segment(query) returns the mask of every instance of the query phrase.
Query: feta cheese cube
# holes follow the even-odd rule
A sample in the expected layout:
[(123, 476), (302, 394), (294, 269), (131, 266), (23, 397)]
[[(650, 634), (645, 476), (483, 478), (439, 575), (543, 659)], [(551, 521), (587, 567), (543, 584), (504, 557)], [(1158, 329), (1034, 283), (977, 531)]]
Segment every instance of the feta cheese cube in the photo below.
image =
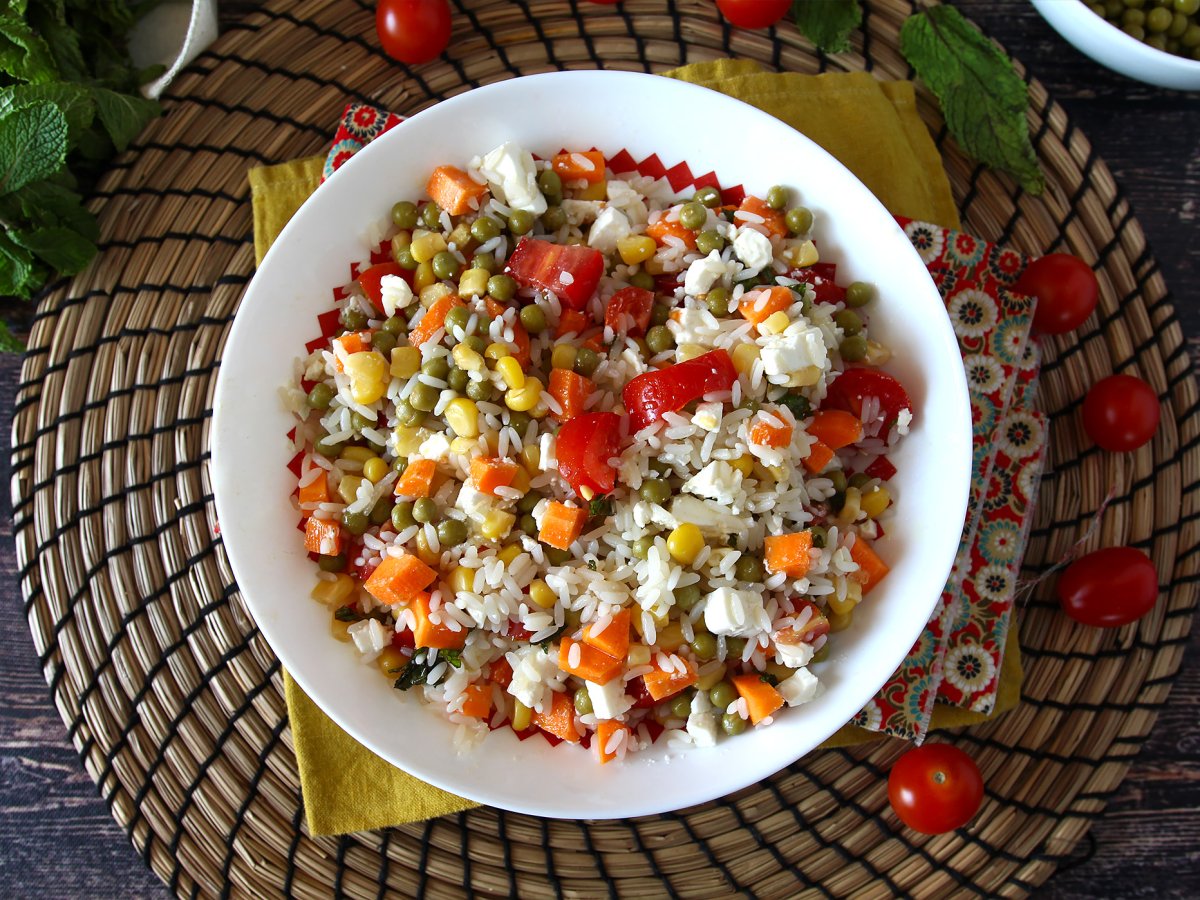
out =
[(696, 411), (692, 418), (692, 423), (697, 427), (710, 432), (718, 430), (723, 417), (723, 405), (719, 402), (714, 401), (698, 403)]
[(578, 226), (594, 220), (600, 211), (602, 206), (601, 201), (589, 201), (570, 199), (564, 199), (561, 204), (561, 208), (569, 225)]
[(380, 281), (381, 299), (385, 314), (389, 317), (394, 316), (398, 309), (403, 309), (411, 304), (414, 296), (411, 287), (404, 279), (396, 275), (384, 275)]
[(713, 708), (706, 691), (698, 690), (692, 697), (690, 711), (686, 725), (686, 730), (697, 747), (710, 747), (715, 745), (718, 732), (717, 714)]
[(620, 210), (631, 223), (643, 225), (648, 222), (648, 210), (639, 192), (626, 182), (618, 179), (614, 179), (607, 182), (607, 198), (610, 205)]
[(593, 706), (593, 712), (597, 719), (614, 719), (622, 715), (632, 707), (633, 700), (624, 693), (623, 682), (618, 678), (603, 685), (590, 682), (585, 682), (587, 692)]
[(558, 667), (556, 657), (551, 656), (537, 645), (527, 645), (526, 647), (506, 653), (506, 658), (514, 672), (507, 691), (526, 706), (541, 711), (549, 707), (551, 693), (554, 687), (561, 686), (566, 676)]
[(696, 344), (710, 348), (717, 331), (710, 319), (711, 314), (699, 309), (689, 308), (675, 309), (667, 326), (674, 336), (677, 347), (686, 344)]
[(727, 265), (721, 258), (719, 251), (713, 250), (706, 256), (691, 263), (686, 273), (684, 283), (685, 293), (694, 296), (706, 293), (719, 281), (724, 279), (728, 271)]
[(778, 684), (776, 688), (783, 697), (790, 708), (811, 701), (819, 694), (820, 686), (818, 679), (806, 668), (800, 668), (796, 673)]
[(692, 496), (683, 495), (675, 497), (670, 506), (671, 517), (676, 522), (690, 522), (696, 525), (705, 536), (724, 539), (731, 534), (739, 534), (744, 531), (745, 525), (740, 517), (729, 513), (717, 503)]
[(741, 489), (743, 474), (723, 460), (713, 460), (683, 484), (681, 489), (685, 492), (713, 499), (726, 506), (733, 506)]
[(510, 207), (527, 211), (538, 216), (547, 210), (547, 202), (537, 186), (537, 169), (531, 153), (509, 140), (483, 156), (480, 165), (480, 171), (488, 181), (491, 191), (497, 198)]
[(494, 498), (489, 494), (479, 491), (469, 483), (462, 483), (455, 505), (462, 512), (473, 522), (481, 525), (495, 508)]
[(762, 597), (754, 592), (722, 587), (707, 594), (704, 616), (705, 625), (711, 633), (728, 636), (747, 637), (762, 629), (766, 617)]
[(763, 339), (760, 354), (766, 376), (788, 376), (811, 367), (823, 368), (827, 360), (827, 349), (821, 330), (815, 327), (804, 326), (797, 328), (790, 328), (782, 334), (770, 336)]
[(777, 662), (789, 668), (798, 669), (802, 668), (810, 662), (814, 652), (812, 645), (808, 643), (788, 644), (776, 642), (775, 647), (775, 657)]
[(436, 432), (425, 439), (419, 447), (416, 455), (421, 458), (435, 460), (443, 460), (450, 452), (450, 442), (444, 433)]
[(614, 207), (608, 206), (601, 210), (594, 221), (588, 235), (588, 245), (606, 254), (610, 254), (616, 250), (617, 242), (631, 233), (631, 229), (629, 221), (621, 211)]
[(761, 232), (753, 228), (743, 226), (737, 229), (732, 245), (735, 254), (749, 270), (759, 270), (770, 263), (773, 257), (773, 247), (768, 237)]

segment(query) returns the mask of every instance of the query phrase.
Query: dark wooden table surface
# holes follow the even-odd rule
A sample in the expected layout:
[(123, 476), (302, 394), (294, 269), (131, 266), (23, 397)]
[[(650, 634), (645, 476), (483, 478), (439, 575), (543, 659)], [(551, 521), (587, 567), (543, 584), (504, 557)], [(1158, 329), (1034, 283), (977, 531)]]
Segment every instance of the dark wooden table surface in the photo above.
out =
[[(102, 802), (68, 741), (36, 661), (17, 582), (6, 453), (0, 502), (0, 601), (6, 614), (0, 617), (0, 897), (163, 897), (166, 889), (144, 866)], [(1200, 95), (1149, 88), (1103, 69), (1062, 42), (1023, 0), (952, 0), (1044, 82), (1091, 141), (1126, 190), (1161, 265), (1193, 349), (1200, 348)], [(1077, 864), (1059, 871), (1042, 889), (1041, 896), (1060, 898), (1200, 897), (1200, 632), (1196, 630), (1169, 702), (1121, 788), (1080, 849)], [(0, 355), (0, 433), (8, 434), (21, 358)], [(6, 318), (22, 315), (11, 303), (3, 304)], [(227, 4), (222, 15), (233, 16), (240, 4)]]

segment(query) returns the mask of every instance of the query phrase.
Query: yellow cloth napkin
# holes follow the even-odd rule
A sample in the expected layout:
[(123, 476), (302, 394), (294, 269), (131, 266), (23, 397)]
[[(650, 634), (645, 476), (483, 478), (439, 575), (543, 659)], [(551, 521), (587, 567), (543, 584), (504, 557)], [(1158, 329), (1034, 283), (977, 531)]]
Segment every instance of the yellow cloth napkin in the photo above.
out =
[[(917, 112), (913, 87), (909, 82), (881, 82), (864, 73), (805, 76), (792, 73), (770, 74), (748, 61), (724, 60), (687, 66), (664, 74), (721, 91), (769, 112), (811, 138), (850, 168), (894, 214), (959, 228), (958, 213), (936, 148)], [(469, 809), (478, 805), (429, 785), (387, 763), (349, 737), (312, 702), (285, 672), (286, 697), (309, 829), (312, 834), (341, 834), (416, 821)], [(324, 156), (249, 170), (257, 258), (259, 262), (285, 224), (320, 183)], [(1017, 704), (1021, 680), (1015, 627), (1010, 633), (993, 717)], [(957, 708), (938, 706), (933, 714), (933, 729), (979, 722), (991, 717)], [(823, 746), (841, 746), (882, 738), (880, 734), (846, 726)]]

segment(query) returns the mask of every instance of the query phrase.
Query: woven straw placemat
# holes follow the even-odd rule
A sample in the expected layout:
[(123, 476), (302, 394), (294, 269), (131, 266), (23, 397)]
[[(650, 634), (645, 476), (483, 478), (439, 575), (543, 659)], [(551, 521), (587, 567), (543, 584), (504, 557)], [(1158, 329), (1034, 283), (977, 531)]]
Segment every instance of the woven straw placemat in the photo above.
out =
[[(628, 0), (616, 7), (579, 2), (458, 2), (450, 57), (413, 70), (391, 63), (375, 49), (372, 3), (276, 0), (229, 31), (171, 86), (163, 116), (112, 166), (92, 204), (101, 221), (101, 255), (84, 273), (43, 297), (31, 335), (13, 424), (16, 541), (29, 622), (54, 697), (87, 770), (147, 863), (178, 893), (271, 896), (461, 894), (685, 896), (945, 892), (1022, 895), (1071, 857), (1145, 739), (1177, 671), (1196, 599), (1199, 465), (1197, 390), (1165, 285), (1126, 199), (1088, 143), (1037, 82), (1030, 82), (1035, 145), (1048, 179), (1047, 194), (1036, 199), (960, 155), (945, 137), (934, 102), (924, 95), (921, 112), (938, 137), (968, 231), (1032, 254), (1065, 249), (1095, 263), (1103, 291), (1097, 316), (1076, 333), (1048, 340), (1039, 401), (1052, 418), (1052, 448), (1024, 576), (1032, 579), (1079, 541), (1112, 488), (1116, 492), (1088, 546), (1132, 544), (1151, 554), (1163, 580), (1163, 599), (1145, 620), (1111, 632), (1078, 627), (1058, 612), (1049, 582), (1039, 585), (1020, 609), (1020, 634), (1028, 666), (1024, 703), (994, 723), (949, 737), (977, 758), (988, 786), (983, 810), (967, 830), (929, 839), (900, 828), (887, 806), (885, 774), (904, 746), (893, 741), (812, 754), (754, 788), (677, 814), (614, 822), (549, 821), (487, 809), (375, 833), (314, 840), (305, 833), (278, 663), (245, 611), (214, 528), (206, 449), (211, 396), (225, 336), (254, 264), (246, 168), (323, 151), (346, 101), (355, 98), (408, 114), (479, 83), (551, 69), (601, 67), (653, 71), (734, 54), (800, 73), (868, 69), (887, 79), (911, 76), (897, 49), (898, 26), (913, 8), (902, 0), (870, 2), (852, 54), (823, 58), (789, 24), (767, 32), (731, 31), (710, 3)], [(1116, 370), (1147, 378), (1163, 402), (1163, 422), (1152, 445), (1126, 456), (1099, 452), (1082, 441), (1077, 408), (1087, 385)]]

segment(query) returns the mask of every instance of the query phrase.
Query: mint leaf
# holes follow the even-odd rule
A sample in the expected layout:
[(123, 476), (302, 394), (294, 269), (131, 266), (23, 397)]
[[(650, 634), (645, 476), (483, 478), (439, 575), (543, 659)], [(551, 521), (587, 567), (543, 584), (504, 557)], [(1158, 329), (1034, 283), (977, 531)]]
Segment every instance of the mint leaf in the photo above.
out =
[(62, 168), (65, 162), (67, 146), (67, 122), (62, 112), (51, 103), (43, 101), (11, 110), (0, 118), (0, 196), (15, 191), (27, 184), (47, 178)]
[(859, 0), (798, 0), (793, 5), (792, 13), (797, 28), (824, 53), (842, 53), (851, 49), (849, 34), (859, 27), (862, 21), (862, 9)]
[(6, 323), (0, 320), (0, 352), (23, 352), (25, 349), (25, 344), (12, 334)]
[(1010, 60), (953, 7), (942, 5), (909, 17), (900, 29), (900, 51), (940, 101), (948, 129), (966, 153), (989, 166), (1010, 173), (1030, 194), (1039, 195), (1044, 191), (1044, 179), (1031, 143), (1027, 118), (1028, 97), (1026, 85), (1017, 74)]
[(161, 108), (157, 102), (137, 95), (122, 94), (106, 89), (97, 89), (94, 96), (100, 120), (118, 151), (123, 151), (149, 121), (161, 112)]
[(9, 236), (14, 242), (37, 256), (51, 268), (63, 275), (75, 275), (85, 267), (97, 251), (95, 244), (71, 229), (63, 227), (49, 227), (30, 232), (10, 231)]
[(64, 114), (68, 128), (68, 149), (79, 143), (84, 131), (91, 126), (95, 115), (95, 106), (90, 89), (82, 85), (61, 82), (55, 83), (11, 85), (0, 89), (0, 118), (15, 108), (42, 102), (52, 103)]
[(58, 74), (54, 60), (46, 43), (39, 35), (19, 14), (23, 11), (19, 4), (10, 4), (8, 9), (0, 13), (0, 70), (18, 80), (36, 83), (41, 83), (54, 80)]
[(21, 216), (31, 222), (47, 227), (60, 226), (71, 229), (93, 243), (98, 239), (98, 225), (94, 215), (84, 206), (82, 197), (74, 191), (60, 184), (47, 180), (28, 185), (2, 199), (7, 203), (0, 205), (0, 214), (10, 220), (15, 217), (15, 213), (8, 213), (7, 207), (19, 208)]
[(34, 261), (31, 253), (12, 241), (7, 231), (0, 230), (0, 296), (13, 296), (28, 300), (30, 296), (30, 282), (34, 269)]

